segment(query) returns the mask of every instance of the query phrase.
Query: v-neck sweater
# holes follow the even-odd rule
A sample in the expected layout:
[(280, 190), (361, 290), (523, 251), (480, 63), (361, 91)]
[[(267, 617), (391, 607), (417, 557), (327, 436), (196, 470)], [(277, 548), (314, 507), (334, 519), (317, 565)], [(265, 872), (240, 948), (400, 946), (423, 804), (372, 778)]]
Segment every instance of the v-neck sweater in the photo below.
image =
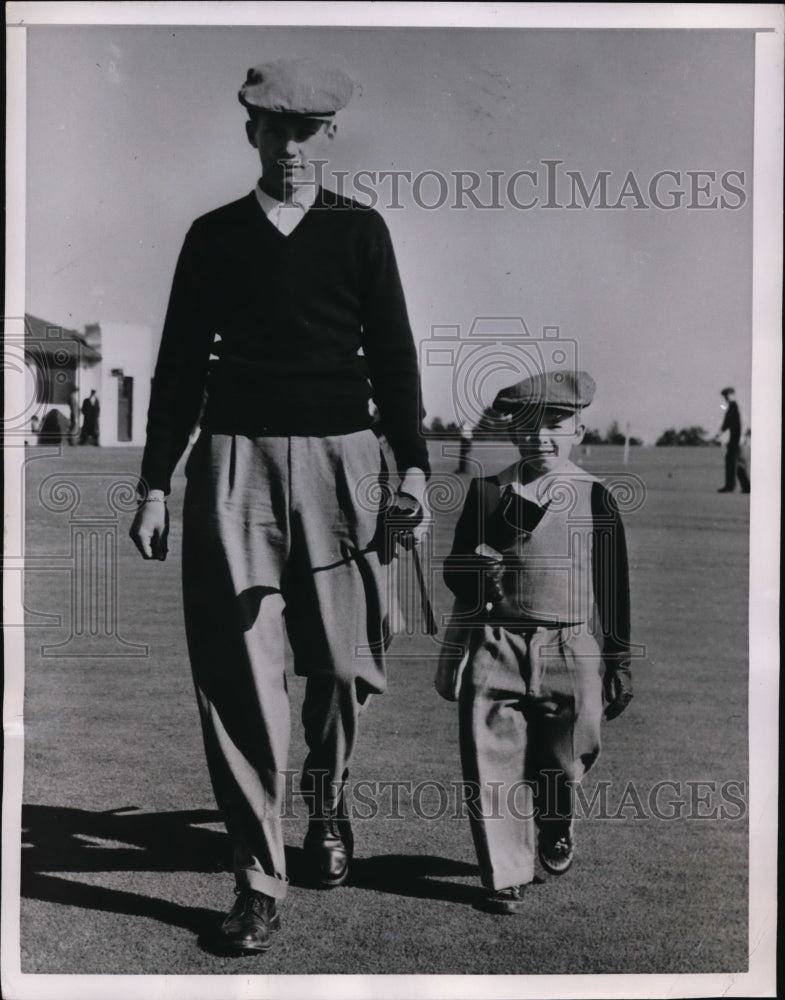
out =
[(142, 476), (149, 488), (169, 491), (171, 476), (203, 408), (201, 425), (204, 432), (257, 436), (327, 436), (347, 434), (371, 427), (368, 400), (373, 397), (399, 468), (418, 467), (429, 473), (427, 452), (421, 432), (421, 395), (416, 353), (392, 243), (386, 224), (376, 211), (320, 187), (313, 205), (290, 235), (283, 235), (265, 215), (253, 192), (196, 220), (189, 230), (177, 264), (152, 386)]

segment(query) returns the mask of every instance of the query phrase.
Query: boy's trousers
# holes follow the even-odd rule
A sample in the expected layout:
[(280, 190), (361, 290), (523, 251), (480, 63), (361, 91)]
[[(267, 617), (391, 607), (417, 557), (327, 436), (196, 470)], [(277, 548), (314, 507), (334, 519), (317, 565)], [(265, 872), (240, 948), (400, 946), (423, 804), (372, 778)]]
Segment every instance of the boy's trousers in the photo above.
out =
[(308, 752), (303, 771), (303, 788), (315, 782), (317, 795), (311, 810), (331, 812), (341, 808), (341, 794), (356, 737), (359, 711), (370, 693), (385, 690), (386, 607), (384, 574), (372, 545), (377, 527), (383, 461), (375, 435), (370, 430), (336, 437), (262, 438), (203, 433), (186, 462), (187, 485), (184, 510), (183, 587), (187, 638), (211, 781), (233, 848), (237, 888), (249, 888), (283, 899), (287, 885), (280, 815), (290, 733), (290, 711), (285, 673), (285, 632), (293, 652), (295, 673), (308, 676), (302, 714)]
[(470, 820), (483, 885), (493, 890), (531, 882), (534, 878), (535, 834), (538, 826), (542, 835), (555, 839), (571, 829), (572, 801), (570, 782), (579, 782), (599, 755), (602, 708), (602, 662), (598, 645), (585, 626), (547, 629), (508, 629), (487, 624), (472, 634), (470, 659), (465, 670), (459, 697), (460, 747)]

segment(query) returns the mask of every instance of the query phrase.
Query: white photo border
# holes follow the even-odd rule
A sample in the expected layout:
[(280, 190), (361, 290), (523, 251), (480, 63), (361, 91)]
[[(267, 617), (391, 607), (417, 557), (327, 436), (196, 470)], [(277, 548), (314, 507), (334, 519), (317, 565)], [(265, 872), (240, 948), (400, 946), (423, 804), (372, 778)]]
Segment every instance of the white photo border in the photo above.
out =
[[(751, 496), (749, 729), (750, 735), (750, 881), (749, 972), (734, 974), (669, 975), (482, 976), (70, 976), (21, 974), (19, 950), (19, 874), (23, 721), (23, 629), (5, 628), (6, 683), (4, 705), (5, 762), (3, 807), (2, 992), (15, 1000), (78, 997), (82, 1000), (135, 997), (197, 998), (294, 997), (397, 997), (403, 994), (461, 997), (685, 997), (775, 995), (777, 808), (779, 563), (782, 261), (783, 7), (777, 4), (635, 4), (336, 3), (127, 3), (8, 3), (7, 8), (7, 216), (6, 335), (20, 334), (24, 316), (25, 204), (25, 144), (12, 139), (25, 133), (25, 35), (28, 28), (43, 24), (126, 25), (159, 24), (206, 25), (270, 25), (514, 27), (756, 29), (755, 78), (752, 425), (768, 430), (754, 439), (756, 487)], [(22, 573), (21, 448), (5, 448), (6, 518), (4, 593), (6, 623), (22, 622)], [(19, 381), (6, 366), (6, 413), (13, 412), (21, 390)]]

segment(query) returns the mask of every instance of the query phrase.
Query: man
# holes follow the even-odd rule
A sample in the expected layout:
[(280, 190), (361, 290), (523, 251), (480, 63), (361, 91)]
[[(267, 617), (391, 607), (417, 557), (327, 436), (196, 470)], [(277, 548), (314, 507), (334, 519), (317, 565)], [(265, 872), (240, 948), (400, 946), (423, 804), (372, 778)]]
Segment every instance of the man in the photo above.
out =
[(79, 394), (76, 385), (72, 383), (69, 392), (69, 418), (68, 443), (71, 447), (76, 444), (79, 431)]
[(472, 425), (470, 421), (465, 419), (461, 421), (459, 430), (460, 448), (459, 463), (455, 473), (462, 474), (468, 471), (468, 457), (471, 450), (473, 434)]
[(94, 446), (99, 446), (99, 426), (100, 404), (95, 390), (91, 390), (89, 397), (85, 398), (82, 405), (82, 415), (83, 419), (79, 445), (83, 445), (90, 441)]
[(723, 432), (728, 431), (725, 459), (725, 484), (716, 492), (723, 493), (734, 492), (737, 477), (743, 494), (750, 493), (750, 483), (746, 466), (741, 453), (741, 420), (738, 406), (735, 400), (735, 390), (731, 387), (727, 387), (720, 392), (725, 399), (726, 409), (723, 424), (713, 440), (718, 440)]
[(302, 715), (308, 752), (301, 781), (311, 815), (305, 846), (315, 883), (328, 889), (346, 881), (354, 843), (343, 795), (360, 712), (371, 694), (385, 691), (386, 593), (378, 552), (380, 515), (378, 495), (386, 471), (369, 412), (370, 395), (378, 407), (402, 479), (395, 506), (397, 524), (417, 521), (429, 466), (420, 426), (419, 379), (414, 345), (389, 233), (379, 214), (314, 184), (313, 161), (322, 158), (337, 132), (335, 116), (351, 99), (354, 84), (342, 71), (304, 59), (276, 61), (250, 69), (238, 97), (248, 112), (246, 136), (259, 155), (263, 174), (254, 192), (195, 221), (188, 234), (178, 262), (153, 384), (142, 473), (145, 493), (130, 533), (145, 559), (165, 558), (167, 526), (165, 495), (207, 390), (200, 435), (186, 465), (183, 547), (184, 602), (188, 643), (212, 784), (233, 846), (237, 898), (219, 933), (219, 947), (232, 954), (267, 950), (287, 887), (280, 810), (289, 739), (289, 709), (284, 668), (284, 628), (294, 653), (295, 672), (308, 677)]

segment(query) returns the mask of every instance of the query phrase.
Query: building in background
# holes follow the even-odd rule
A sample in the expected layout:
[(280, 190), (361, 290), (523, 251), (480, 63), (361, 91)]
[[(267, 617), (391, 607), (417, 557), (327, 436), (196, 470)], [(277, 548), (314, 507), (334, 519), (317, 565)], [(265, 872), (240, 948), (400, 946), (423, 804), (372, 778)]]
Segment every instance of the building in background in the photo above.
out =
[[(100, 402), (100, 442), (102, 446), (143, 446), (156, 346), (150, 329), (142, 326), (109, 322), (90, 324), (81, 332), (25, 314), (25, 362), (27, 369), (26, 383), (35, 395), (35, 405), (29, 409), (37, 417), (41, 428), (47, 421), (50, 429), (59, 424), (62, 434), (62, 443), (78, 441), (82, 402), (94, 389)], [(32, 415), (29, 444), (39, 443), (32, 432)], [(77, 411), (77, 427), (73, 427), (75, 402)]]

